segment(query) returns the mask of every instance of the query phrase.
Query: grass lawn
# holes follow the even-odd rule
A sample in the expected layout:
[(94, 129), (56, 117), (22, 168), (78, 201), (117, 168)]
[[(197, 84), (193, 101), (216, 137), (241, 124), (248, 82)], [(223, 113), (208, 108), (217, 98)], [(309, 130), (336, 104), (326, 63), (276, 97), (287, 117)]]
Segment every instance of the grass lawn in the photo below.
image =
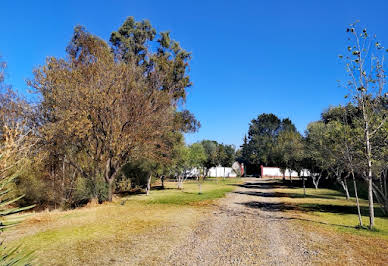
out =
[[(130, 261), (137, 264), (141, 264), (145, 261), (159, 263), (159, 257), (175, 244), (184, 239), (191, 229), (201, 218), (213, 200), (223, 196), (234, 189), (233, 184), (241, 183), (241, 179), (233, 179), (219, 180), (211, 179), (202, 184), (202, 194), (198, 194), (198, 184), (192, 181), (185, 182), (183, 191), (177, 190), (175, 183), (166, 182), (166, 190), (153, 190), (149, 196), (142, 194), (131, 196), (115, 198), (114, 202), (95, 206), (90, 206), (68, 211), (56, 211), (35, 213), (19, 226), (5, 233), (6, 242), (11, 245), (21, 243), (30, 249), (36, 250), (35, 255), (37, 262), (43, 265), (96, 264), (120, 264)], [(138, 252), (145, 248), (150, 252)]]
[[(323, 189), (306, 188), (306, 197), (304, 197), (302, 188), (294, 188), (278, 187), (276, 190), (277, 194), (286, 204), (290, 210), (296, 209), (300, 211), (311, 218), (315, 221), (328, 225), (337, 230), (343, 231), (356, 234), (372, 236), (388, 239), (388, 217), (384, 216), (381, 210), (376, 203), (375, 210), (375, 222), (376, 226), (375, 231), (357, 229), (358, 220), (355, 197), (347, 201), (344, 194), (338, 191), (329, 189)], [(368, 206), (368, 201), (360, 198), (360, 206), (363, 217), (363, 222), (366, 227), (369, 223)]]
[[(383, 216), (381, 209), (375, 204), (375, 230), (361, 229), (356, 228), (358, 224), (358, 220), (355, 197), (347, 201), (344, 194), (336, 190), (322, 188), (317, 190), (310, 188), (306, 188), (306, 197), (304, 197), (302, 188), (296, 187), (284, 186), (283, 186), (280, 180), (275, 190), (277, 195), (282, 202), (284, 211), (294, 217), (293, 221), (302, 225), (304, 229), (309, 231), (313, 234), (320, 231), (323, 235), (329, 235), (333, 236), (340, 241), (344, 241), (367, 260), (373, 258), (376, 263), (386, 264), (386, 260), (388, 251), (388, 217)], [(361, 210), (364, 226), (368, 226), (369, 222), (368, 209), (368, 201), (364, 199), (360, 199)], [(319, 247), (329, 249), (333, 247)], [(375, 259), (380, 257), (381, 261)], [(386, 255), (381, 257), (382, 253)]]

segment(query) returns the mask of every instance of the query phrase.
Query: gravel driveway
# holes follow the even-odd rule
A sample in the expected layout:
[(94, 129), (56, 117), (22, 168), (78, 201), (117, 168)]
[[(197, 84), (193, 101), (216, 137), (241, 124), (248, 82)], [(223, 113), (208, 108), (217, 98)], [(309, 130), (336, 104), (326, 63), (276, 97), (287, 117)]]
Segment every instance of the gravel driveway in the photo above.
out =
[[(325, 246), (336, 245), (335, 240), (322, 236), (315, 232), (306, 232), (300, 224), (293, 222), (288, 213), (282, 211), (280, 199), (276, 197), (273, 191), (274, 180), (250, 179), (246, 179), (246, 184), (240, 186), (233, 192), (228, 194), (226, 198), (219, 201), (219, 205), (214, 210), (212, 214), (204, 218), (189, 237), (177, 247), (173, 249), (167, 258), (167, 263), (174, 265), (250, 265), (254, 264), (263, 265), (290, 265), (315, 264), (328, 255), (321, 252), (319, 246)], [(324, 260), (322, 260), (334, 264), (335, 260)], [(357, 264), (363, 261), (352, 261)]]

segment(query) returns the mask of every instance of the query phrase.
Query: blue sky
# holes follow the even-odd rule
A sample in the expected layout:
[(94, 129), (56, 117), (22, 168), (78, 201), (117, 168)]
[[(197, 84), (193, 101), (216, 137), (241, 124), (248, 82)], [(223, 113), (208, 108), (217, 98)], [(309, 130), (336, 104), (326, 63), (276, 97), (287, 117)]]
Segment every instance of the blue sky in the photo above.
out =
[(198, 133), (187, 135), (186, 140), (190, 143), (203, 139), (212, 139), (225, 143), (239, 146), (251, 120), (264, 112), (272, 112), (282, 118), (289, 117), (296, 125), (299, 131), (303, 132), (309, 122), (319, 119), (321, 112), (330, 105), (334, 105), (344, 102), (345, 90), (337, 87), (337, 80), (344, 80), (344, 69), (337, 59), (346, 46), (346, 26), (358, 19), (387, 46), (388, 1), (296, 1), (128, 1), (20, 1), (2, 0), (0, 7), (1, 26), (0, 31), (0, 53), (8, 63), (8, 82), (20, 91), (26, 91), (25, 79), (31, 77), (33, 68), (44, 63), (46, 56), (64, 56), (65, 48), (71, 37), (74, 26), (78, 24), (84, 25), (90, 32), (108, 40), (111, 32), (119, 28), (127, 16), (134, 16), (137, 20), (148, 19), (158, 31), (170, 30), (172, 35), (182, 46), (193, 53), (190, 73), (194, 86), (189, 90), (186, 107), (194, 113), (203, 126)]

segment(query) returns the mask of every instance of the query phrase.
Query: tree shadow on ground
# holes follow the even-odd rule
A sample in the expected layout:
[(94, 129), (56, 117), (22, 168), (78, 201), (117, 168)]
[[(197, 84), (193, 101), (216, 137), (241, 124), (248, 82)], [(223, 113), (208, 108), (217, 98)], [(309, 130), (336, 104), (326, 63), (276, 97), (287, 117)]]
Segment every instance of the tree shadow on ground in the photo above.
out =
[(237, 184), (237, 186), (245, 188), (254, 189), (268, 189), (285, 188), (297, 188), (295, 187), (289, 186), (285, 186), (278, 183), (247, 183), (243, 184)]
[(238, 194), (254, 196), (265, 197), (271, 197), (275, 198), (276, 197), (280, 197), (277, 194), (279, 193), (270, 193), (254, 191), (236, 191), (232, 193)]
[[(122, 191), (115, 193), (117, 195), (121, 197), (134, 196), (132, 195), (146, 194), (146, 190), (142, 188), (137, 188), (135, 189), (134, 189)], [(151, 187), (151, 191), (154, 190), (173, 190), (177, 188), (171, 188), (159, 186), (153, 186)]]
[(280, 192), (268, 192), (250, 191), (237, 191), (233, 193), (240, 194), (250, 195), (253, 196), (265, 197), (282, 198), (280, 197), (297, 198), (310, 198), (329, 199), (334, 199), (336, 198), (332, 196), (316, 195), (312, 195), (306, 194), (306, 195), (299, 193), (292, 193), (284, 192), (286, 193)]
[[(354, 206), (339, 205), (308, 203), (297, 204), (275, 203), (271, 203), (255, 201), (249, 201), (251, 202), (240, 203), (243, 205), (250, 208), (260, 209), (266, 211), (272, 212), (287, 211), (295, 210), (305, 212), (323, 212), (341, 215), (352, 214), (356, 214), (356, 207)], [(362, 215), (367, 216), (369, 212), (368, 206), (360, 206), (361, 211)], [(375, 207), (375, 217), (385, 217), (383, 212), (377, 207)]]

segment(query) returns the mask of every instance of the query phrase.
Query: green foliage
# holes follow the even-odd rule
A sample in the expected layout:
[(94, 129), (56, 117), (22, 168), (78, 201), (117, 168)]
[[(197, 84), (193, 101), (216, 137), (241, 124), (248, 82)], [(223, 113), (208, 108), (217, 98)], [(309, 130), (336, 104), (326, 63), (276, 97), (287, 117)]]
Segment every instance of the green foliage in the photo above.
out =
[(189, 76), (187, 75), (191, 54), (183, 49), (178, 42), (172, 39), (169, 32), (163, 32), (157, 33), (148, 20), (137, 21), (132, 17), (128, 17), (121, 27), (116, 31), (111, 34), (110, 42), (113, 44), (113, 52), (118, 59), (128, 63), (133, 62), (143, 67), (145, 75), (153, 79), (155, 74), (159, 77), (162, 90), (167, 90), (172, 91), (176, 100), (185, 99), (186, 95), (185, 89), (191, 86), (191, 82)]
[(88, 202), (91, 197), (90, 193), (91, 191), (88, 179), (82, 177), (78, 177), (75, 182), (75, 187), (72, 205), (78, 206)]
[[(17, 171), (10, 174), (8, 170), (4, 169), (0, 169), (0, 233), (18, 224), (23, 220), (24, 216), (16, 216), (14, 215), (29, 209), (35, 206), (19, 207), (15, 207), (15, 203), (24, 196), (15, 197), (12, 192), (13, 183), (18, 174)], [(4, 242), (0, 242), (0, 263), (3, 265), (27, 265), (32, 259), (32, 251), (28, 252), (22, 250), (21, 245), (14, 247), (8, 247)], [(4, 160), (1, 154), (0, 155), (0, 160)]]
[(287, 129), (288, 130), (281, 131), (278, 136), (276, 140), (275, 153), (278, 157), (277, 158), (278, 164), (283, 170), (287, 168), (287, 169), (291, 169), (299, 172), (299, 171), (303, 169), (303, 161), (305, 154), (303, 138), (298, 132), (293, 130)]
[(296, 132), (296, 128), (288, 118), (281, 120), (274, 114), (264, 114), (259, 115), (257, 119), (253, 119), (249, 125), (248, 136), (244, 138), (244, 142), (242, 146), (240, 161), (246, 164), (257, 165), (274, 166), (279, 164), (279, 153), (276, 153), (276, 143), (278, 135), (283, 131), (292, 132)]
[[(204, 163), (204, 166), (207, 170), (213, 167), (217, 166), (218, 161), (217, 146), (218, 143), (215, 141), (208, 140), (204, 140), (200, 142), (203, 147), (206, 155), (206, 159)], [(207, 174), (208, 173), (204, 174), (207, 175)]]
[(122, 176), (123, 178), (130, 179), (131, 184), (131, 188), (135, 188), (138, 187), (143, 188), (147, 185), (147, 181), (149, 177), (152, 173), (154, 169), (152, 163), (146, 160), (138, 160), (136, 161), (130, 162), (125, 165), (122, 170), (123, 175)]

